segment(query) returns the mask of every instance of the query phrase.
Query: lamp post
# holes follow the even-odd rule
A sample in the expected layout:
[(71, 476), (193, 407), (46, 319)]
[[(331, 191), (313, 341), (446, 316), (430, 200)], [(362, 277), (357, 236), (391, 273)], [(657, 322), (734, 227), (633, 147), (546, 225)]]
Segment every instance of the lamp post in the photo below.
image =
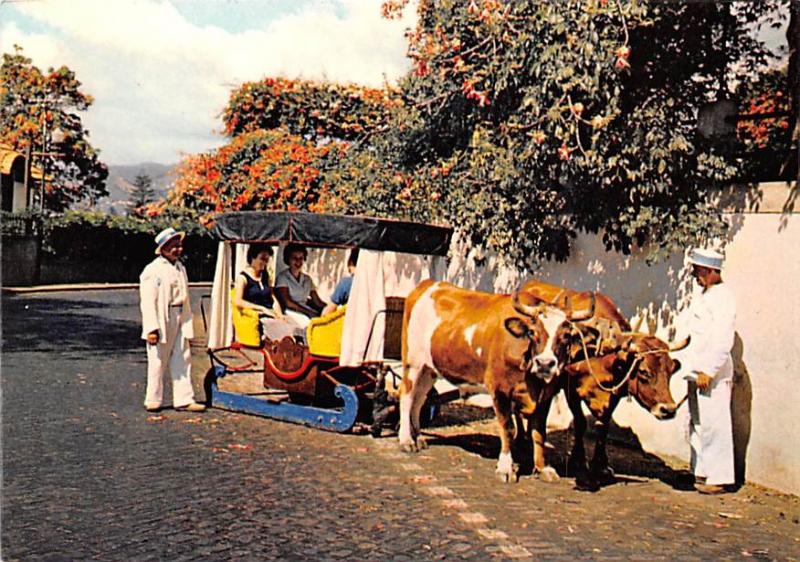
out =
[(48, 135), (47, 120), (47, 112), (50, 104), (58, 101), (45, 97), (40, 103), (42, 110), (42, 152), (31, 152), (41, 157), (41, 176), (42, 174), (39, 191), (39, 206), (41, 213), (44, 213), (45, 207), (45, 198), (48, 162), (51, 156), (58, 156), (62, 153), (48, 151), (48, 145), (52, 142), (58, 144), (64, 141), (65, 135), (63, 131), (57, 127), (53, 130), (51, 135)]

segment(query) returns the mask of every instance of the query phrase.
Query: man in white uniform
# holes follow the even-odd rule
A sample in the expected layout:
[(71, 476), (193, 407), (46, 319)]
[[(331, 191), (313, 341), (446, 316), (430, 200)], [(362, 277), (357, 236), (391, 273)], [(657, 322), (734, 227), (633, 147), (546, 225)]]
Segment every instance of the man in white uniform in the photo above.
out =
[(191, 378), (191, 356), (189, 340), (194, 337), (187, 274), (179, 259), (182, 253), (182, 241), (185, 234), (169, 227), (155, 236), (157, 258), (145, 267), (140, 277), (140, 306), (143, 324), (142, 337), (147, 343), (148, 366), (146, 395), (144, 405), (147, 411), (157, 411), (162, 407), (164, 376), (167, 369), (171, 372), (173, 394), (173, 407), (177, 410), (196, 412), (205, 411), (205, 406), (195, 402)]
[(723, 256), (716, 251), (704, 249), (693, 249), (689, 256), (693, 276), (702, 289), (692, 302), (689, 309), (689, 328), (691, 337), (689, 386), (691, 462), (699, 493), (720, 494), (731, 490), (735, 480), (731, 409), (731, 397), (733, 378), (733, 363), (731, 353), (734, 340), (736, 308), (733, 293), (722, 281), (721, 272)]

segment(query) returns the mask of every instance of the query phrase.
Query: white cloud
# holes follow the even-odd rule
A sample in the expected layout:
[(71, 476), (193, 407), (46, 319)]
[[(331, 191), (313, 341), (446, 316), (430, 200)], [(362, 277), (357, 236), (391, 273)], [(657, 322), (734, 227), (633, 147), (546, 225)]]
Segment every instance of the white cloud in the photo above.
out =
[[(294, 12), (275, 17), (265, 28), (234, 33), (217, 26), (191, 24), (170, 2), (162, 0), (74, 0), (13, 4), (18, 10), (52, 32), (26, 32), (12, 21), (0, 26), (0, 48), (9, 53), (14, 42), (24, 47), (24, 53), (42, 68), (65, 64), (75, 71), (85, 90), (97, 100), (84, 119), (94, 145), (102, 150), (102, 160), (117, 164), (145, 161), (175, 162), (181, 153), (194, 153), (224, 142), (211, 132), (221, 128), (220, 114), (232, 89), (242, 82), (270, 76), (302, 77), (380, 86), (385, 78), (393, 82), (407, 70), (403, 30), (411, 25), (412, 10), (407, 10), (407, 20), (395, 22), (380, 19), (380, 0), (346, 0), (310, 3)], [(230, 3), (231, 10), (237, 9), (237, 3)]]

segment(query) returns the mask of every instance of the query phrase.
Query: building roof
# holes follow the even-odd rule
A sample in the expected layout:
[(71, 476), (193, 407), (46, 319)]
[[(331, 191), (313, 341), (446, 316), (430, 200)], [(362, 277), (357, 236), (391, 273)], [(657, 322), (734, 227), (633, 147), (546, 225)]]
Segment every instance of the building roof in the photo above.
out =
[(4, 144), (0, 144), (0, 172), (5, 175), (10, 174), (13, 167), (19, 158), (24, 162), (25, 156), (21, 153), (14, 150), (11, 146)]

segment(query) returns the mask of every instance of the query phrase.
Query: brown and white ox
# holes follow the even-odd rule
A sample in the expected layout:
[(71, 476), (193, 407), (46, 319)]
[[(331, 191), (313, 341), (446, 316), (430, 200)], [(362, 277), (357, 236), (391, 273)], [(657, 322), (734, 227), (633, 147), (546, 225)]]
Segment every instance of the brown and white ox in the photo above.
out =
[[(670, 345), (651, 335), (632, 331), (629, 323), (610, 298), (600, 293), (578, 292), (532, 279), (520, 288), (518, 308), (534, 311), (542, 302), (558, 303), (567, 297), (574, 308), (591, 301), (595, 303), (595, 317), (580, 326), (580, 332), (557, 331), (555, 345), (565, 364), (562, 376), (551, 382), (533, 380), (531, 385), (517, 387), (515, 395), (516, 403), (533, 427), (534, 469), (546, 481), (559, 480), (556, 472), (545, 464), (544, 449), (547, 416), (552, 399), (562, 388), (574, 418), (575, 438), (569, 464), (570, 471), (579, 475), (580, 484), (595, 489), (599, 478), (609, 478), (613, 474), (608, 465), (606, 444), (609, 426), (614, 409), (623, 397), (631, 396), (657, 419), (664, 420), (674, 418), (677, 406), (669, 390), (670, 378), (681, 364), (669, 356), (669, 352), (685, 348), (689, 340)], [(596, 443), (591, 466), (586, 474), (586, 457), (583, 440), (586, 429), (586, 421), (580, 403), (585, 403), (596, 420)]]
[(554, 382), (561, 368), (552, 343), (552, 336), (566, 321), (586, 319), (594, 313), (592, 305), (581, 315), (575, 315), (561, 307), (544, 304), (528, 307), (521, 313), (513, 297), (466, 290), (447, 283), (424, 281), (406, 299), (402, 336), (403, 379), (400, 391), (400, 420), (399, 441), (402, 450), (411, 452), (426, 446), (420, 435), (419, 417), (421, 408), (436, 376), (443, 376), (452, 381), (484, 384), (493, 400), (494, 409), (500, 430), (501, 446), (496, 472), (505, 481), (516, 480), (516, 471), (511, 454), (512, 424), (512, 396), (516, 388), (528, 384), (531, 379)]

